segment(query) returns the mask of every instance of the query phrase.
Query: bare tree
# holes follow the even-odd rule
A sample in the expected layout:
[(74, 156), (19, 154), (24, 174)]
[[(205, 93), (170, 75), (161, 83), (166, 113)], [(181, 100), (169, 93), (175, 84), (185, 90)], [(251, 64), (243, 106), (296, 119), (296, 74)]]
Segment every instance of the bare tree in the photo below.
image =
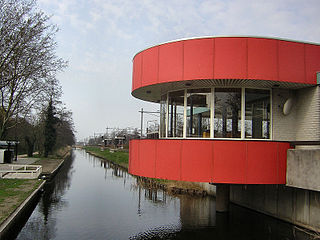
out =
[(58, 30), (57, 26), (49, 23), (49, 17), (38, 9), (34, 0), (2, 0), (0, 3), (0, 139), (4, 138), (7, 130), (13, 127), (18, 121), (10, 121), (10, 119), (22, 119), (31, 114), (33, 109), (41, 108), (42, 103), (47, 102), (50, 96), (55, 95), (59, 95), (61, 91), (59, 83), (55, 77), (58, 71), (66, 67), (67, 63), (62, 59), (57, 57), (55, 52), (56, 48), (55, 35)]

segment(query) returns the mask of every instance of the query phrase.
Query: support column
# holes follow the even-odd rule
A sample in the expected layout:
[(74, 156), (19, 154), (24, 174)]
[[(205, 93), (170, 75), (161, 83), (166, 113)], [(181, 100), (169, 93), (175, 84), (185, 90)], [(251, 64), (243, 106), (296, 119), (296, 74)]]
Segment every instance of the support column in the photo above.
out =
[(226, 212), (229, 210), (230, 190), (230, 185), (228, 184), (217, 184), (216, 187), (216, 211), (219, 212)]

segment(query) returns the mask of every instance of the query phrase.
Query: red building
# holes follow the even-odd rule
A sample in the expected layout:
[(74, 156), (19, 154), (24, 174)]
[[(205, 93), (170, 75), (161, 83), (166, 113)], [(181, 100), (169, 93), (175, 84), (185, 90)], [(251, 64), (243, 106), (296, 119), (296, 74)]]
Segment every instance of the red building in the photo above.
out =
[(156, 178), (187, 181), (208, 182), (218, 184), (286, 184), (286, 171), (287, 151), (290, 147), (289, 141), (320, 140), (320, 96), (317, 84), (317, 73), (320, 69), (320, 44), (281, 39), (258, 37), (204, 37), (167, 42), (144, 50), (134, 56), (133, 65), (132, 96), (147, 101), (160, 103), (160, 139), (138, 139), (130, 141), (130, 153), (129, 172), (135, 175)]

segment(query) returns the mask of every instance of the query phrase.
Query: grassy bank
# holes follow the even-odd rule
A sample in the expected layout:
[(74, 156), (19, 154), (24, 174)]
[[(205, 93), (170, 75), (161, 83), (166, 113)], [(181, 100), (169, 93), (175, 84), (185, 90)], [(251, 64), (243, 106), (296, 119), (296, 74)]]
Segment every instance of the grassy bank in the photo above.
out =
[[(25, 199), (29, 197), (33, 191), (39, 187), (43, 180), (33, 179), (0, 179), (0, 224), (13, 213), (15, 209), (21, 205)], [(63, 158), (67, 156), (70, 151), (71, 147), (64, 147), (66, 148), (60, 149), (48, 158), (44, 158), (37, 155), (32, 157), (38, 160), (32, 164), (34, 165), (41, 165), (43, 169), (42, 173), (50, 174), (54, 170), (64, 161)], [(19, 156), (19, 158), (27, 158), (27, 156)]]
[(1, 223), (32, 193), (42, 182), (42, 180), (34, 179), (0, 179), (0, 223)]
[(110, 150), (108, 149), (101, 150), (99, 147), (92, 147), (86, 146), (88, 147), (84, 147), (85, 150), (99, 157), (106, 159), (124, 167), (128, 169), (129, 163), (128, 165), (129, 158), (129, 154), (128, 152), (120, 151), (110, 152)]
[[(154, 184), (159, 185), (164, 185), (166, 189), (170, 192), (188, 193), (187, 190), (191, 190), (190, 193), (196, 192), (200, 192), (201, 194), (206, 191), (196, 183), (192, 182), (180, 181), (161, 179), (152, 178), (148, 178), (144, 177), (144, 183), (148, 186), (153, 186)], [(96, 156), (106, 159), (122, 166), (128, 169), (128, 166), (129, 156), (128, 152), (126, 152), (120, 151), (111, 153), (109, 149), (100, 150), (102, 149), (99, 147), (88, 146), (83, 148), (90, 153)]]

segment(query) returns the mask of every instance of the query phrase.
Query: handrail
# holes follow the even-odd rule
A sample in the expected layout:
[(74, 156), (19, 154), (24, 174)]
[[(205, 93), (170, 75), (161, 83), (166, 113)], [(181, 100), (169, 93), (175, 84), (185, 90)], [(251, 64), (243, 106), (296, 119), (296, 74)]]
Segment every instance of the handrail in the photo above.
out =
[(13, 164), (15, 165), (5, 165), (9, 167), (9, 169), (6, 169), (0, 170), (0, 178), (2, 178), (5, 174), (12, 173), (22, 173), (31, 174), (31, 178), (33, 178), (35, 173), (38, 177), (42, 171), (42, 166), (40, 165), (17, 165)]

